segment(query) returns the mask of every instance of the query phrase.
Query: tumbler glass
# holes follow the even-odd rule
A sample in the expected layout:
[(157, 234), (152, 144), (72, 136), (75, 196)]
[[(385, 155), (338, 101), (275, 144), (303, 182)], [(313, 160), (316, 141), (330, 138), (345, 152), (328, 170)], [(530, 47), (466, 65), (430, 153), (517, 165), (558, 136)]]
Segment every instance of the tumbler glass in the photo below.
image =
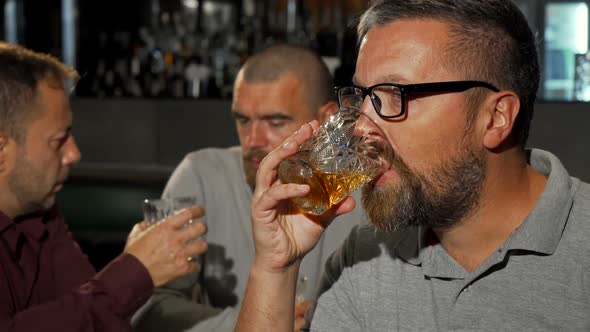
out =
[(144, 199), (143, 205), (144, 221), (151, 223), (156, 223), (166, 218), (183, 209), (196, 205), (196, 198), (192, 196), (187, 196), (185, 197), (162, 198), (154, 199)]
[(312, 137), (300, 146), (297, 153), (282, 161), (279, 167), (278, 174), (282, 183), (309, 184), (311, 191), (305, 196), (292, 199), (296, 206), (305, 212), (314, 215), (320, 215), (327, 211), (330, 207), (338, 203), (389, 167), (393, 154), (391, 147), (385, 140), (384, 135), (377, 124), (357, 108), (349, 106), (343, 107), (324, 124), (314, 132)]

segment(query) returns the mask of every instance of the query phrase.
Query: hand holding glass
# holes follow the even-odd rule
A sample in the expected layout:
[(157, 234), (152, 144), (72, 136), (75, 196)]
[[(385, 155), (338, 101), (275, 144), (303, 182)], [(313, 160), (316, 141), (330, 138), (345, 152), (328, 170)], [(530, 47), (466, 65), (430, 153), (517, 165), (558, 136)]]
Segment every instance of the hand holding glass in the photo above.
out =
[[(177, 213), (183, 209), (196, 205), (196, 198), (191, 196), (187, 196), (185, 197), (164, 198), (158, 199), (145, 199), (143, 205), (144, 221), (151, 225), (159, 222)], [(191, 220), (184, 226), (189, 226), (192, 224), (193, 220)], [(198, 238), (200, 239), (204, 239), (204, 235)], [(197, 260), (193, 257), (188, 260)]]

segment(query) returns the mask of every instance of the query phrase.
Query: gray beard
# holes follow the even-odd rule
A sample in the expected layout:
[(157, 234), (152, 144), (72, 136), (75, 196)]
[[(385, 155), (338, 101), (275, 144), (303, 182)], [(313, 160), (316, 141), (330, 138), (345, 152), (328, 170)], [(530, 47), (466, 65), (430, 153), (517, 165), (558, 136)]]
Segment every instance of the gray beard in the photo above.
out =
[(396, 155), (393, 164), (394, 168), (399, 174), (401, 179), (400, 183), (376, 187), (371, 184), (366, 185), (362, 192), (362, 203), (372, 224), (382, 231), (399, 231), (418, 226), (424, 226), (432, 228), (449, 228), (456, 225), (477, 207), (485, 177), (486, 165), (484, 151), (475, 151), (464, 148), (456, 156), (429, 172), (429, 176), (413, 173), (403, 161)]

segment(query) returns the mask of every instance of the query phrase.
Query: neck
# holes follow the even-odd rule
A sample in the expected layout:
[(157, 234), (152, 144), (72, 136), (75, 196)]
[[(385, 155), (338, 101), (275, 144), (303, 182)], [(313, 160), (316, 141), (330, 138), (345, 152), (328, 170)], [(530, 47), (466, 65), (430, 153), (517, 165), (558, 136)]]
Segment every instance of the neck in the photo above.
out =
[(5, 197), (0, 197), (0, 211), (9, 218), (14, 220), (17, 217), (23, 214), (16, 204), (9, 204), (5, 203), (3, 199)]
[(458, 224), (450, 228), (434, 230), (447, 253), (452, 257), (470, 273), (478, 267), (509, 238), (512, 232), (520, 226), (535, 205), (544, 189), (546, 178), (527, 164), (525, 155), (518, 147), (496, 154), (491, 154), (488, 160), (486, 177), (482, 190), (478, 206)]
[(0, 190), (0, 211), (5, 215), (11, 219), (14, 219), (21, 215), (25, 214), (24, 210), (16, 196), (11, 191), (8, 183), (1, 183), (0, 188), (4, 188), (4, 190)]

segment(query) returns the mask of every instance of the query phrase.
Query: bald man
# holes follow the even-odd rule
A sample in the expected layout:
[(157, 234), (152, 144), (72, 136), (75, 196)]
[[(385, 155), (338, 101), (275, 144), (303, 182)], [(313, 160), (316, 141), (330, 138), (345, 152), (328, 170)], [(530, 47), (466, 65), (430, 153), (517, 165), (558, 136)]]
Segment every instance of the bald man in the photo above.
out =
[[(174, 172), (164, 191), (164, 197), (196, 196), (198, 202), (205, 210), (205, 218), (208, 225), (207, 241), (210, 249), (202, 259), (202, 272), (175, 281), (164, 287), (158, 289), (150, 301), (134, 318), (135, 330), (139, 332), (164, 331), (232, 331), (242, 299), (254, 253), (250, 219), (250, 209), (258, 166), (265, 156), (305, 123), (315, 120), (323, 122), (338, 109), (334, 101), (332, 79), (327, 67), (317, 55), (307, 49), (288, 45), (279, 45), (267, 49), (249, 58), (236, 77), (231, 111), (235, 119), (240, 145), (226, 149), (210, 148), (189, 153)], [(311, 300), (314, 296), (315, 286), (321, 274), (325, 260), (341, 243), (352, 227), (364, 219), (360, 209), (334, 222), (315, 249), (303, 260), (299, 280), (307, 280), (300, 290), (302, 295), (295, 311), (296, 316), (295, 331), (303, 322), (303, 314), (312, 302), (301, 299)]]

